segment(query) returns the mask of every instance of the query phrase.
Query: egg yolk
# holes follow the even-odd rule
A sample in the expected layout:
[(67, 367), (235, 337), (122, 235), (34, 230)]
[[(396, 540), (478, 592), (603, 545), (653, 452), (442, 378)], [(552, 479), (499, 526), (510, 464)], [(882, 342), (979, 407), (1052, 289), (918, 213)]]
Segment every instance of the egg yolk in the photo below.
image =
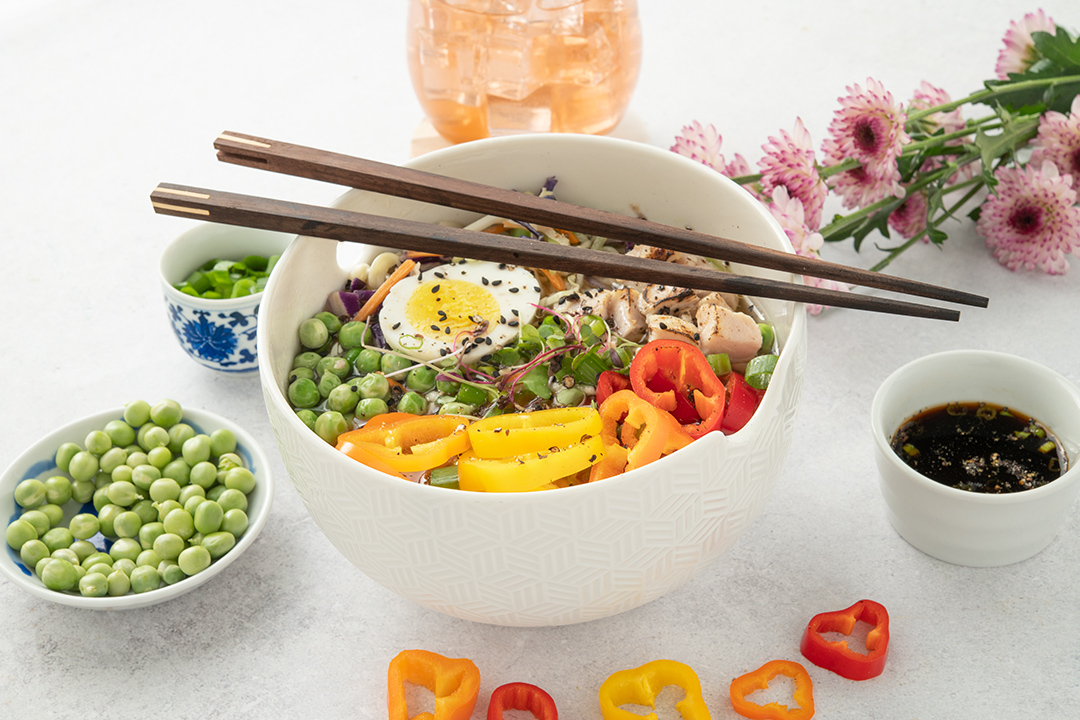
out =
[(493, 295), (479, 285), (465, 281), (443, 279), (422, 284), (413, 293), (405, 307), (406, 318), (415, 329), (428, 336), (445, 338), (463, 331), (473, 331), (484, 322), (499, 315), (499, 305)]

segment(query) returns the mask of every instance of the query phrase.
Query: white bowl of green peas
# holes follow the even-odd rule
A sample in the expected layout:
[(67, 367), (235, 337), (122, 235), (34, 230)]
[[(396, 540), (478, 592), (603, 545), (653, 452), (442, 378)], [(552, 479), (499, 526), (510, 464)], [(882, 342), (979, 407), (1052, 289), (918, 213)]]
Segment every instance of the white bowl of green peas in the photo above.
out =
[(210, 369), (231, 374), (257, 374), (257, 319), (265, 285), (278, 258), (293, 238), (287, 234), (208, 223), (203, 223), (172, 239), (160, 258), (160, 276), (169, 321), (180, 345), (195, 362)]
[(163, 400), (153, 405), (141, 400), (85, 417), (49, 433), (14, 460), (0, 476), (0, 509), (6, 541), (0, 553), (0, 575), (34, 597), (72, 607), (105, 610), (137, 608), (169, 600), (197, 588), (227, 568), (256, 540), (270, 513), (274, 486), (268, 461), (254, 439), (236, 424), (206, 411), (180, 407), (174, 400)]

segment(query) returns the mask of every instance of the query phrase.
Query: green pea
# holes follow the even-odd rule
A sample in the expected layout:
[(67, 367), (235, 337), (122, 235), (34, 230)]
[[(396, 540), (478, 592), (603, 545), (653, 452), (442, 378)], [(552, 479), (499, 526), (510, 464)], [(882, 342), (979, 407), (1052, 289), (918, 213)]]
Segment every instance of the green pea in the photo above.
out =
[(71, 442), (64, 442), (58, 449), (55, 458), (55, 462), (58, 470), (62, 472), (68, 472), (71, 459), (78, 453), (83, 450), (80, 446)]
[(134, 568), (130, 578), (130, 583), (131, 589), (134, 593), (139, 594), (158, 589), (161, 585), (161, 578), (156, 567), (144, 566)]
[(472, 385), (462, 384), (456, 395), (456, 401), (469, 405), (478, 406), (484, 404), (488, 399), (488, 394), (480, 388)]
[(208, 533), (203, 539), (201, 546), (207, 549), (211, 558), (215, 560), (221, 557), (231, 550), (235, 545), (235, 537), (230, 533), (222, 531)]
[(130, 510), (121, 513), (114, 519), (113, 524), (114, 534), (121, 538), (136, 538), (142, 525), (142, 520), (138, 514)]
[(46, 486), (40, 481), (32, 478), (21, 481), (16, 487), (14, 491), (14, 499), (19, 506), (29, 509), (35, 508), (46, 502)]
[(121, 571), (130, 577), (131, 573), (137, 565), (135, 561), (128, 557), (122, 557), (114, 561), (112, 565), (112, 569)]
[(211, 563), (212, 558), (208, 550), (201, 546), (192, 546), (182, 551), (177, 559), (178, 564), (185, 574), (189, 576), (193, 575), (206, 569)]
[(205, 490), (202, 486), (191, 484), (193, 485), (186, 485), (181, 487), (177, 500), (181, 505), (185, 505), (190, 500), (194, 498), (205, 498)]
[[(134, 485), (134, 468), (125, 464), (114, 469), (110, 476), (107, 476), (107, 481), (103, 477), (101, 482), (95, 484), (98, 489), (105, 487), (112, 482), (132, 482)], [(99, 473), (99, 479), (102, 475)]]
[(162, 559), (169, 560), (175, 560), (186, 546), (185, 540), (180, 536), (173, 533), (163, 533), (153, 540), (152, 548)]
[(190, 425), (183, 422), (178, 422), (168, 429), (170, 440), (167, 446), (169, 450), (174, 456), (179, 455), (182, 451), (183, 443), (197, 434), (194, 428)]
[(99, 564), (104, 564), (110, 567), (114, 564), (112, 556), (107, 553), (101, 552), (100, 551), (91, 554), (91, 555), (83, 559), (81, 564), (86, 570)]
[(6, 539), (9, 546), (16, 551), (19, 551), (24, 544), (29, 541), (38, 539), (38, 535), (34, 526), (30, 523), (21, 519), (17, 519), (8, 525), (6, 532)]
[(350, 412), (354, 409), (359, 399), (356, 383), (347, 381), (334, 388), (328, 393), (326, 407), (330, 410), (342, 413)]
[(168, 585), (174, 584), (188, 577), (183, 571), (175, 560), (163, 560), (158, 567), (158, 571), (161, 576), (163, 581)]
[(92, 430), (86, 437), (84, 441), (84, 445), (87, 451), (95, 455), (100, 456), (109, 450), (113, 445), (110, 436), (101, 430)]
[(220, 496), (227, 489), (224, 485), (216, 484), (206, 491), (206, 499), (210, 500), (217, 501)]
[(335, 315), (327, 310), (316, 314), (313, 318), (320, 320), (326, 327), (330, 335), (335, 334), (339, 332), (342, 326), (341, 320)]
[(202, 533), (196, 531), (187, 541), (188, 546), (200, 545), (204, 537)]
[(228, 453), (234, 453), (237, 447), (237, 440), (235, 434), (232, 430), (225, 428), (219, 428), (211, 433), (210, 438), (212, 456), (219, 456)]
[(39, 539), (32, 539), (22, 544), (19, 550), (20, 559), (27, 568), (34, 567), (44, 558), (50, 557), (51, 552), (44, 542)]
[(110, 502), (106, 504), (98, 510), (99, 531), (107, 537), (115, 537), (114, 524), (115, 519), (120, 513), (125, 512), (125, 508)]
[(158, 513), (158, 521), (163, 522), (166, 516), (175, 509), (183, 508), (176, 500), (167, 500), (160, 503), (154, 503)]
[(329, 373), (338, 376), (339, 379), (345, 379), (351, 374), (352, 366), (346, 358), (339, 356), (328, 356), (321, 359), (315, 369), (316, 375), (320, 377), (324, 376)]
[(308, 408), (313, 407), (319, 403), (321, 399), (318, 387), (314, 381), (306, 378), (298, 378), (288, 387), (288, 394), (289, 400), (293, 407), (300, 408)]
[(52, 559), (51, 557), (45, 557), (38, 561), (35, 566), (34, 572), (39, 578), (42, 576), (44, 568)]
[(380, 370), (381, 364), (382, 353), (377, 350), (370, 348), (364, 348), (357, 355), (353, 362), (353, 366), (357, 374), (364, 375)]
[(150, 406), (146, 401), (140, 400), (136, 400), (126, 404), (123, 416), (124, 421), (133, 428), (139, 427), (145, 425), (150, 419)]
[(314, 431), (317, 418), (317, 414), (311, 410), (305, 409), (301, 409), (296, 411), (297, 416), (310, 430)]
[(121, 447), (114, 446), (105, 452), (99, 459), (99, 472), (103, 472), (111, 474), (117, 467), (124, 466), (127, 460), (127, 452)]
[[(58, 548), (52, 551), (51, 557), (55, 559), (62, 559), (74, 565), (79, 565), (79, 559), (76, 553), (75, 553), (65, 546), (61, 548)], [(85, 573), (79, 572), (80, 576)]]
[(317, 383), (317, 387), (321, 398), (326, 399), (334, 388), (341, 386), (342, 380), (337, 374), (327, 372), (321, 376)]
[[(85, 573), (89, 574), (97, 572), (106, 575), (110, 574), (114, 569), (118, 569), (120, 568), (115, 568), (105, 563), (99, 562), (85, 569)], [(131, 562), (129, 559), (127, 562)]]
[(108, 579), (105, 574), (97, 573), (88, 573), (79, 580), (78, 585), (80, 594), (87, 597), (100, 597), (108, 594), (109, 584)]
[(182, 505), (184, 510), (194, 517), (198, 506), (206, 502), (208, 502), (205, 495), (194, 495), (189, 497)]
[(351, 321), (344, 324), (340, 329), (338, 333), (338, 343), (346, 350), (365, 344), (371, 344), (373, 341), (373, 335), (366, 323), (357, 321)]
[(218, 458), (217, 468), (219, 472), (231, 470), (236, 467), (244, 467), (243, 459), (238, 455), (234, 453), (225, 453)]
[(68, 502), (71, 498), (71, 481), (67, 478), (63, 476), (54, 476), (47, 479), (44, 483), (46, 490), (46, 502), (62, 506)]
[(96, 489), (94, 481), (77, 481), (71, 483), (71, 498), (77, 503), (81, 505), (90, 502)]
[(100, 522), (96, 515), (89, 513), (82, 513), (74, 516), (69, 523), (69, 529), (74, 538), (81, 540), (85, 540), (98, 534), (100, 530)]
[(34, 528), (38, 537), (44, 534), (53, 526), (48, 516), (39, 510), (27, 510), (22, 513), (19, 518), (31, 524)]
[(60, 591), (70, 590), (78, 582), (78, 575), (74, 567), (70, 562), (60, 559), (50, 559), (44, 567), (40, 576), (43, 583), (50, 589)]
[(194, 526), (197, 531), (204, 534), (214, 533), (220, 530), (224, 515), (224, 510), (220, 504), (215, 501), (206, 500), (195, 507), (194, 522)]
[(389, 395), (389, 382), (384, 375), (377, 373), (371, 373), (360, 379), (357, 383), (357, 390), (361, 398), (375, 398), (386, 400)]
[(326, 325), (320, 320), (316, 318), (309, 318), (300, 324), (298, 332), (299, 341), (303, 347), (311, 349), (317, 349), (326, 344), (330, 337), (330, 333)]
[(189, 482), (194, 485), (207, 489), (211, 487), (216, 482), (217, 474), (217, 467), (212, 463), (208, 461), (203, 461), (192, 466), (189, 476)]
[(177, 535), (186, 540), (193, 535), (195, 531), (192, 516), (180, 507), (170, 511), (164, 518), (163, 523), (166, 532)]
[(71, 531), (68, 527), (59, 526), (51, 529), (41, 536), (40, 540), (48, 547), (51, 552), (55, 552), (56, 550), (69, 547), (75, 539)]
[(246, 511), (239, 508), (234, 508), (226, 511), (223, 517), (220, 529), (222, 531), (228, 532), (235, 537), (241, 537), (246, 531), (249, 524), (249, 520)]
[(135, 430), (126, 422), (122, 420), (111, 420), (104, 427), (104, 432), (109, 437), (113, 447), (123, 448), (135, 442)]
[(45, 514), (49, 519), (51, 528), (59, 525), (63, 522), (64, 514), (63, 508), (57, 505), (49, 503), (45, 503), (38, 506), (36, 509)]
[(246, 496), (240, 491), (233, 489), (227, 489), (217, 498), (217, 502), (226, 513), (232, 509), (238, 509), (246, 511), (248, 508), (248, 501)]
[(415, 362), (401, 355), (389, 353), (384, 353), (381, 359), (380, 366), (381, 371), (386, 374), (395, 373), (404, 370), (413, 366)]
[(289, 384), (300, 378), (304, 378), (314, 380), (315, 374), (313, 370), (305, 367), (294, 368), (290, 371), (288, 380)]
[[(165, 399), (153, 406), (150, 411), (150, 421), (167, 430), (182, 420), (183, 415), (181, 406), (177, 401), (169, 399)], [(163, 444), (167, 445), (168, 441)]]
[(109, 553), (114, 561), (126, 558), (134, 561), (142, 550), (141, 546), (138, 541), (130, 537), (126, 537), (116, 540), (110, 548)]
[(182, 457), (189, 465), (193, 466), (201, 462), (208, 461), (211, 456), (211, 448), (209, 435), (199, 434), (189, 439), (183, 443), (182, 450)]
[(150, 450), (147, 454), (149, 464), (162, 471), (173, 459), (173, 453), (165, 446), (159, 446)]
[(557, 405), (565, 407), (575, 407), (580, 405), (585, 398), (584, 392), (575, 387), (570, 388), (563, 388), (556, 393), (555, 400)]
[(414, 391), (420, 393), (425, 393), (433, 389), (436, 385), (437, 371), (424, 365), (420, 365), (411, 369), (406, 378), (405, 385), (408, 390)]
[(150, 498), (155, 502), (163, 502), (166, 500), (178, 500), (180, 493), (180, 486), (176, 481), (168, 478), (160, 478), (152, 483), (149, 489)]
[(138, 537), (140, 545), (144, 550), (153, 548), (155, 540), (165, 533), (163, 522), (155, 521), (145, 523), (140, 527)]
[(69, 548), (69, 549), (76, 553), (80, 563), (98, 550), (92, 543), (85, 540), (75, 540)]
[(135, 566), (150, 566), (157, 568), (162, 561), (162, 559), (154, 549), (144, 549), (137, 557), (135, 560)]
[(332, 445), (336, 445), (338, 436), (347, 430), (348, 426), (342, 414), (335, 411), (327, 411), (318, 417), (315, 424), (315, 432), (328, 443)]
[(442, 405), (437, 414), (466, 415), (473, 415), (476, 411), (476, 406), (455, 401), (451, 401)]
[(114, 597), (125, 596), (130, 590), (130, 579), (128, 575), (118, 570), (111, 573), (107, 576), (108, 582), (108, 594)]
[(294, 357), (293, 368), (301, 368), (301, 367), (313, 370), (322, 357), (319, 353), (311, 351), (305, 351)]
[(131, 506), (131, 510), (137, 514), (143, 524), (154, 522), (158, 522), (158, 510), (154, 503), (148, 499), (143, 499)]
[(139, 491), (135, 484), (128, 482), (112, 482), (106, 489), (110, 503), (126, 508), (134, 504), (139, 497)]
[(421, 415), (425, 413), (427, 408), (427, 402), (423, 396), (416, 392), (410, 391), (404, 394), (399, 400), (396, 407), (397, 411), (417, 415)]
[(362, 399), (357, 405), (355, 415), (365, 421), (365, 422), (378, 415), (387, 413), (390, 409), (385, 401), (379, 398)]
[(442, 393), (449, 395), (456, 395), (456, 394), (460, 388), (460, 383), (456, 381), (442, 380), (436, 380), (436, 388)]
[(142, 438), (141, 447), (149, 454), (154, 448), (161, 447), (167, 448), (170, 441), (168, 430), (161, 426), (151, 425)]
[(175, 481), (181, 486), (187, 486), (190, 481), (190, 474), (191, 466), (181, 457), (173, 460), (166, 465), (161, 469), (162, 477), (171, 479)]
[(233, 468), (227, 472), (224, 484), (228, 488), (238, 490), (246, 495), (251, 493), (255, 487), (256, 481), (254, 474), (246, 468)]
[(73, 456), (69, 464), (68, 472), (74, 480), (89, 480), (93, 478), (99, 470), (99, 462), (97, 457), (88, 451), (81, 451)]

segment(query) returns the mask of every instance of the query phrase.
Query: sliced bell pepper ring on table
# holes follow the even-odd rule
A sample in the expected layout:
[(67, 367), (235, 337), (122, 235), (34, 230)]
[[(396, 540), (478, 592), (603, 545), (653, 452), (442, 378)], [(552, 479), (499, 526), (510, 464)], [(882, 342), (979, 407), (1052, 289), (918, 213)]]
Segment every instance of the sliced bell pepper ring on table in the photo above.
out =
[(634, 393), (657, 407), (671, 413), (694, 440), (713, 430), (719, 430), (724, 416), (727, 390), (715, 373), (703, 353), (694, 345), (679, 340), (659, 339), (648, 343), (638, 351), (630, 365), (629, 376)]
[(642, 399), (633, 390), (621, 390), (608, 397), (600, 407), (601, 433), (605, 456), (591, 468), (590, 482), (608, 478), (646, 465), (689, 444), (693, 439), (671, 414)]
[[(797, 662), (785, 660), (773, 660), (760, 667), (733, 680), (729, 689), (730, 698), (733, 708), (739, 715), (754, 720), (808, 720), (814, 716), (813, 687), (811, 678), (803, 666)], [(781, 674), (791, 678), (795, 685), (793, 700), (800, 706), (793, 709), (776, 701), (763, 705), (748, 700), (747, 696), (758, 690), (767, 689), (771, 680)]]
[[(887, 610), (879, 603), (864, 599), (844, 610), (820, 613), (812, 618), (806, 628), (801, 643), (801, 653), (816, 665), (852, 680), (867, 680), (883, 673), (887, 658), (889, 639), (889, 618)], [(823, 633), (834, 632), (850, 635), (857, 621), (862, 621), (874, 625), (865, 638), (866, 655), (851, 649), (846, 640), (831, 641), (824, 638)]]
[[(676, 708), (683, 720), (709, 720), (711, 716), (704, 700), (700, 681), (694, 670), (689, 666), (676, 661), (663, 659), (653, 661), (639, 667), (615, 672), (604, 681), (599, 690), (599, 699), (603, 720), (642, 720), (643, 716), (621, 708), (622, 705), (632, 705), (654, 706), (656, 698), (664, 687), (674, 685), (682, 688), (685, 694), (682, 700), (676, 703)], [(657, 716), (653, 713), (643, 718), (655, 720)]]
[[(463, 658), (450, 658), (425, 650), (404, 650), (391, 661), (388, 671), (388, 691), (387, 695), (389, 720), (470, 720), (478, 697), (481, 679), (479, 669), (471, 660)], [(410, 717), (407, 707), (404, 684), (407, 682), (425, 687), (435, 695), (434, 713), (422, 713)]]
[(381, 466), (388, 466), (397, 473), (426, 471), (443, 465), (453, 458), (469, 449), (470, 445), (467, 429), (471, 422), (468, 418), (452, 415), (413, 416), (402, 413), (408, 417), (391, 419), (373, 426), (369, 424), (338, 436), (337, 449), (359, 461), (384, 471), (384, 467), (376, 467), (370, 463), (370, 458), (375, 457)]
[(558, 712), (555, 702), (549, 693), (534, 685), (521, 682), (515, 682), (501, 685), (493, 691), (489, 701), (487, 713), (487, 720), (504, 720), (504, 710), (515, 710), (528, 712), (532, 714), (536, 720), (558, 720)]

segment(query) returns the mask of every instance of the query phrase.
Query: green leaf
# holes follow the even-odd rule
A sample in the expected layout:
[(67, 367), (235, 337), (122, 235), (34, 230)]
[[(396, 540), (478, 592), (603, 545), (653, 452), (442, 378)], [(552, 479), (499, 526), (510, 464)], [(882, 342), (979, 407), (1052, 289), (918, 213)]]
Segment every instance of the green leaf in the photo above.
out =
[(939, 246), (943, 244), (948, 237), (946, 233), (937, 228), (931, 227), (927, 229), (927, 235), (931, 242)]
[(971, 212), (969, 212), (967, 216), (973, 221), (978, 221), (981, 216), (981, 206), (974, 208)]
[(1042, 57), (1052, 62), (1066, 71), (1066, 75), (1080, 73), (1080, 40), (1074, 40), (1064, 28), (1058, 26), (1054, 35), (1041, 31), (1032, 33), (1032, 38), (1035, 48)]
[(876, 230), (885, 237), (889, 239), (888, 218), (892, 211), (902, 203), (902, 199), (897, 199), (895, 203), (891, 203), (885, 208), (875, 213), (864, 220), (852, 233), (855, 250), (859, 251), (863, 241), (868, 235)]

